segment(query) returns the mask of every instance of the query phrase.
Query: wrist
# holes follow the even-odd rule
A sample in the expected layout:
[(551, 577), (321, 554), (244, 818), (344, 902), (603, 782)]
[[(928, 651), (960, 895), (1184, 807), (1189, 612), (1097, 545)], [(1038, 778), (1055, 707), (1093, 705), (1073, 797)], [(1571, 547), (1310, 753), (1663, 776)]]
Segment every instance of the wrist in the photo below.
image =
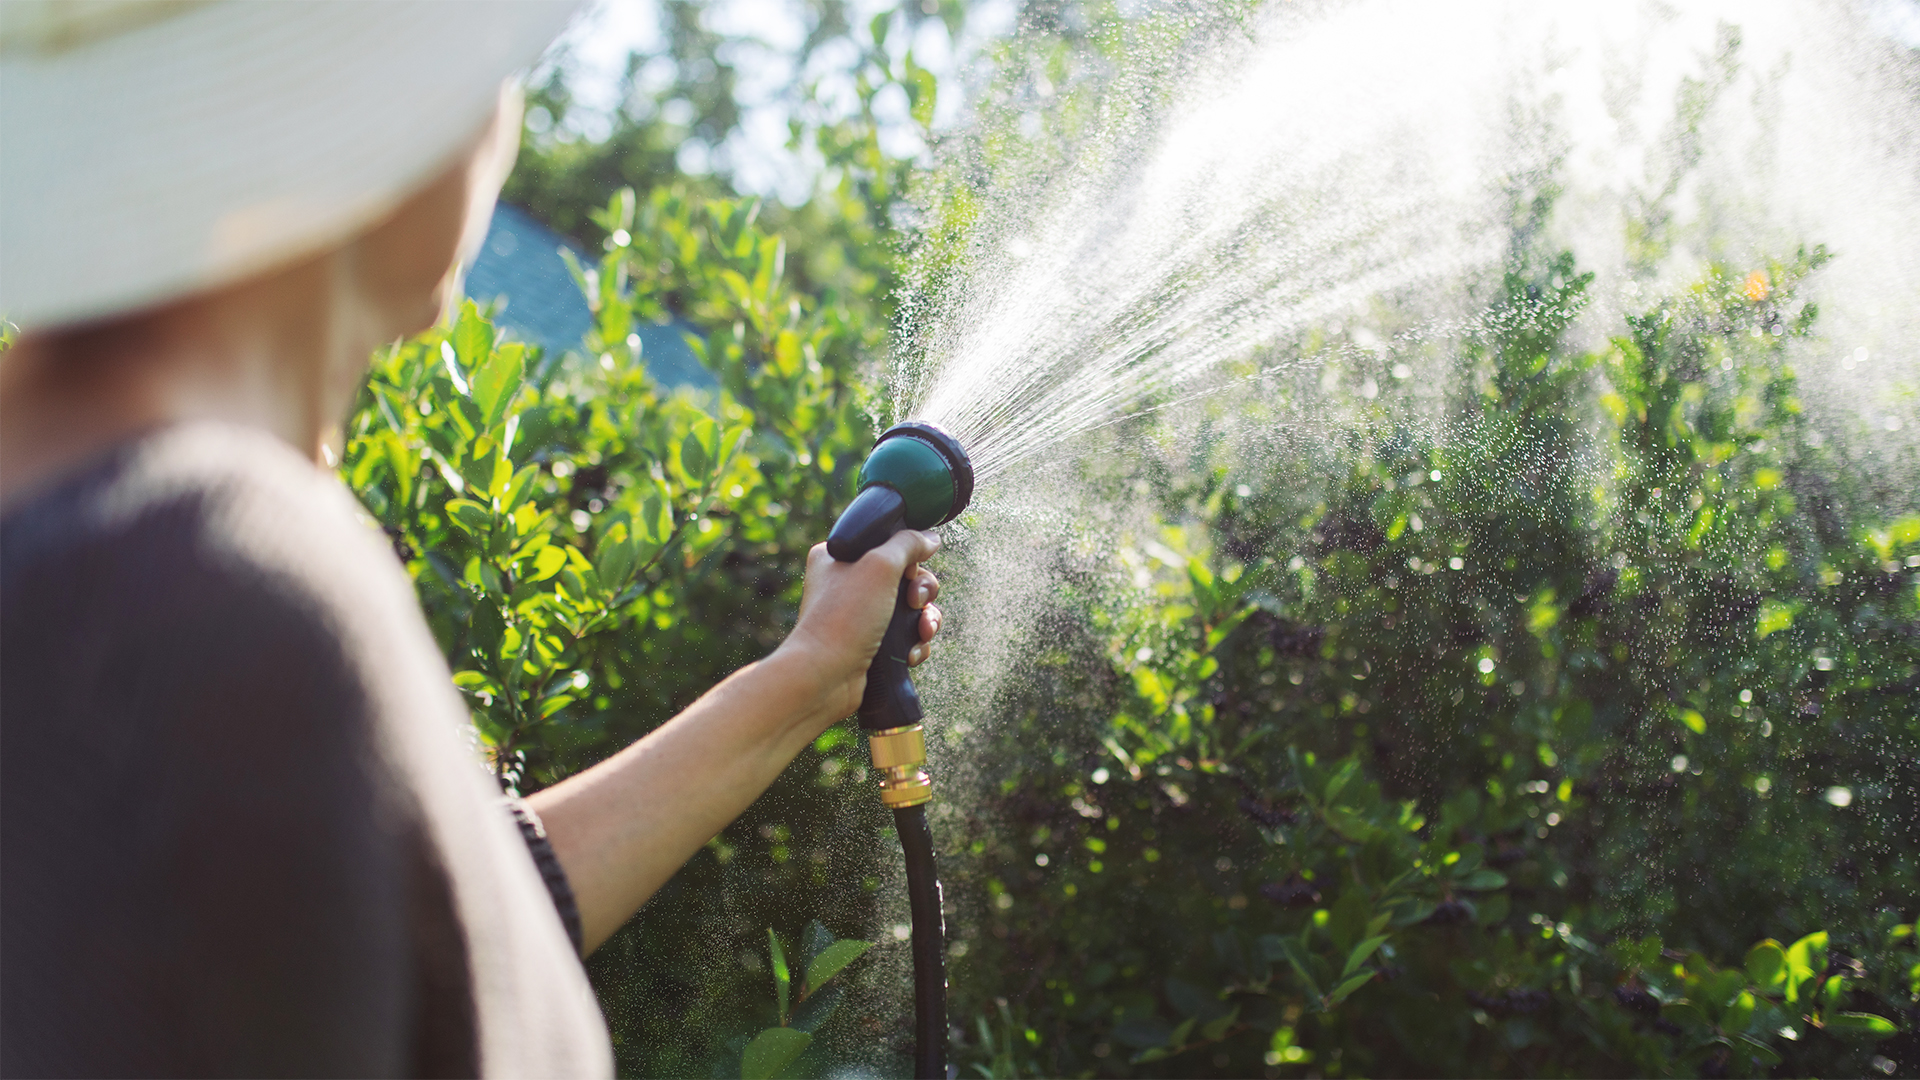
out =
[(766, 679), (794, 706), (788, 727), (798, 742), (810, 742), (828, 727), (851, 713), (858, 705), (858, 687), (846, 686), (846, 680), (836, 677), (834, 666), (814, 643), (800, 635), (791, 635), (756, 666), (756, 675)]

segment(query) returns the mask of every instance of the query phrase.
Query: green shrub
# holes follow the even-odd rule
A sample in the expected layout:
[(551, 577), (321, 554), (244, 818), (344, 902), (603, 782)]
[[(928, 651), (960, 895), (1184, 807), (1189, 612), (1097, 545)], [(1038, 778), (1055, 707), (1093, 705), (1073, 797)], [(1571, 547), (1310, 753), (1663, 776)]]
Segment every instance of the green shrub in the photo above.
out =
[(1121, 482), (1155, 475), (1162, 524), (1121, 550), (1146, 585), (1070, 591), (1046, 625), (1078, 628), (1010, 680), (982, 773), (1000, 782), (975, 793), (959, 881), (977, 880), (956, 997), (976, 1014), (1017, 1016), (1032, 1040), (1008, 1056), (987, 1025), (971, 1053), (983, 1073), (1052, 1075), (1672, 1075), (1861, 1074), (1881, 1039), (1911, 1026), (1920, 985), (1914, 934), (1920, 728), (1912, 703), (1920, 658), (1920, 518), (1844, 518), (1846, 471), (1803, 423), (1783, 342), (1814, 327), (1792, 289), (1826, 257), (1816, 250), (1747, 274), (1723, 270), (1638, 317), (1603, 351), (1578, 355), (1559, 341), (1588, 281), (1563, 255), (1532, 268), (1520, 250), (1500, 304), (1535, 316), (1462, 347), (1449, 423), (1437, 434), (1408, 428), (1409, 404), (1385, 396), (1336, 436), (1261, 448), (1304, 388), (1237, 401), (1212, 450), (1126, 466)]
[[(626, 190), (595, 214), (612, 236), (597, 266), (580, 268), (596, 321), (581, 352), (556, 357), (504, 340), (470, 303), (453, 325), (401, 344), (377, 357), (339, 468), (405, 559), (502, 783), (529, 791), (582, 769), (657, 726), (733, 669), (770, 651), (793, 620), (806, 550), (823, 535), (873, 434), (851, 376), (880, 335), (852, 308), (797, 291), (782, 276), (783, 241), (754, 227), (752, 201), (695, 202), (661, 190), (642, 202)], [(596, 952), (590, 968), (613, 1026), (622, 1071), (658, 1075), (737, 1067), (747, 1035), (776, 1021), (755, 941), (769, 924), (795, 932), (815, 918), (852, 937), (870, 918), (870, 859), (884, 828), (847, 729), (831, 729), (763, 801), (698, 855), (636, 921)], [(657, 385), (630, 337), (639, 319), (658, 319), (669, 287), (710, 336), (693, 344), (727, 391), (716, 398)]]

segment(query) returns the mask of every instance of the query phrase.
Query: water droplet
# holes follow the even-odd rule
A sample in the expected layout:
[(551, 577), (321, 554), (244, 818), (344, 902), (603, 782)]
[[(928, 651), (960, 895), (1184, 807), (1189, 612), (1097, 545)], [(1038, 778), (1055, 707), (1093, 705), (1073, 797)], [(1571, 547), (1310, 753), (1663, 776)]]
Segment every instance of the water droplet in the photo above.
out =
[(1844, 808), (1849, 806), (1853, 800), (1853, 794), (1850, 788), (1836, 785), (1828, 788), (1825, 792), (1823, 798), (1831, 805), (1838, 808)]
[(1094, 770), (1091, 775), (1091, 781), (1097, 785), (1102, 785), (1108, 782), (1110, 774), (1106, 768), (1102, 767)]
[(1738, 696), (1740, 701), (1744, 704), (1751, 703), (1753, 695), (1751, 689), (1742, 689)]
[(1482, 657), (1478, 663), (1478, 670), (1482, 673), (1491, 673), (1495, 667), (1495, 662), (1490, 658)]
[(1050, 862), (1050, 857), (1044, 852), (1035, 855), (1034, 860), (1035, 866), (1044, 867), (1048, 866)]
[(1449, 568), (1453, 570), (1462, 570), (1464, 567), (1464, 560), (1458, 556), (1449, 558), (1448, 563)]
[(1687, 756), (1683, 754), (1681, 755), (1675, 755), (1670, 762), (1671, 771), (1678, 773), (1686, 772), (1689, 766), (1689, 760)]
[(1754, 790), (1760, 795), (1764, 796), (1770, 793), (1771, 785), (1771, 781), (1769, 777), (1761, 776), (1754, 781)]

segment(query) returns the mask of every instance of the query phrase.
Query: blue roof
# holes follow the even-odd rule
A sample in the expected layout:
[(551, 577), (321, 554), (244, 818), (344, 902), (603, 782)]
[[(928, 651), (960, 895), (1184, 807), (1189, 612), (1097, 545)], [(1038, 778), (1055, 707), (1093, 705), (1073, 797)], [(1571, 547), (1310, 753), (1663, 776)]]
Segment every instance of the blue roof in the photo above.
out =
[[(496, 204), (487, 236), (463, 283), (465, 295), (480, 303), (495, 303), (495, 322), (513, 336), (554, 354), (577, 349), (592, 324), (592, 313), (559, 253), (564, 246), (585, 264), (593, 264), (595, 258), (573, 240), (550, 229), (518, 207), (503, 202)], [(717, 387), (717, 380), (700, 362), (686, 343), (685, 334), (699, 332), (690, 324), (677, 320), (666, 324), (643, 324), (639, 329), (644, 364), (657, 381), (666, 386)]]

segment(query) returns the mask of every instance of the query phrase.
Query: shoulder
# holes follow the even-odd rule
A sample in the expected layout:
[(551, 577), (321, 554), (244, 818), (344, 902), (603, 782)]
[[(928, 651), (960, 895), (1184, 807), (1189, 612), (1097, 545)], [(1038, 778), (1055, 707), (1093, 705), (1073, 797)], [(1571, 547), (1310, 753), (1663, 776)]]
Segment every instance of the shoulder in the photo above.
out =
[[(169, 427), (128, 443), (26, 504), (10, 509), (0, 527), (0, 599), (4, 612), (8, 673), (76, 708), (113, 691), (144, 696), (149, 703), (247, 697), (247, 706), (219, 712), (244, 729), (225, 733), (249, 739), (287, 730), (300, 715), (324, 723), (312, 706), (329, 703), (337, 732), (412, 715), (457, 721), (462, 712), (404, 571), (380, 535), (338, 481), (268, 434), (228, 425), (194, 424)], [(263, 725), (248, 715), (264, 711), (278, 718)], [(109, 701), (92, 701), (94, 712), (111, 708)]]
[(6, 516), (0, 541), (9, 609), (39, 594), (77, 616), (76, 605), (104, 617), (116, 610), (138, 612), (143, 622), (245, 615), (256, 619), (304, 621), (345, 633), (419, 618), (409, 583), (387, 545), (337, 480), (267, 433), (230, 424), (201, 423), (172, 426), (128, 442)]

